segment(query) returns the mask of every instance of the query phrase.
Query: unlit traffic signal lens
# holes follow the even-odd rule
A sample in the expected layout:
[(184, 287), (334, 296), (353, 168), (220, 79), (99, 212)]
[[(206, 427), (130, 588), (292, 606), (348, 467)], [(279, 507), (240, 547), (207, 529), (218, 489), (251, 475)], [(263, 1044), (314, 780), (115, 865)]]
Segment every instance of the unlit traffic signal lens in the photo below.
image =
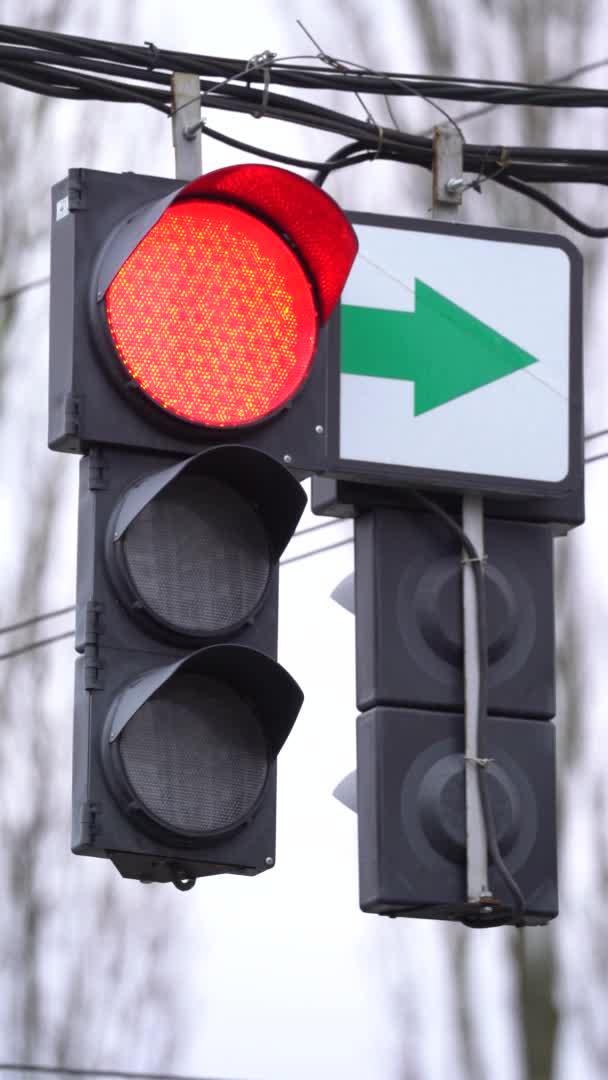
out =
[(113, 745), (113, 769), (122, 781), (128, 803), (133, 798), (140, 814), (170, 833), (194, 838), (235, 829), (251, 814), (263, 792), (269, 769), (269, 753), (263, 729), (251, 704), (226, 683), (194, 673), (178, 672), (137, 710)]
[(273, 562), (263, 521), (250, 502), (231, 486), (213, 477), (185, 471), (148, 502), (132, 521), (119, 541), (118, 564), (126, 575), (135, 598), (155, 620), (178, 632), (198, 637), (230, 633), (253, 614), (265, 592)]
[(298, 257), (280, 234), (253, 215), (226, 203), (192, 199), (170, 205), (127, 258), (108, 287), (105, 300), (107, 321), (114, 347), (126, 371), (142, 391), (167, 412), (194, 423), (217, 428), (229, 428), (255, 423), (276, 412), (292, 398), (308, 375), (317, 340), (318, 319), (313, 289)]

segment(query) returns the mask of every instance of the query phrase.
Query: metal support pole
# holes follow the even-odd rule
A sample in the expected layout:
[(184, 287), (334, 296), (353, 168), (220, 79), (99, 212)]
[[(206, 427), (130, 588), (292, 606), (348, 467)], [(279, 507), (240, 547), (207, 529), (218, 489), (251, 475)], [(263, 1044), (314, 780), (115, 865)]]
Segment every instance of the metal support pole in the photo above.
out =
[[(469, 563), (463, 561), (463, 629), (464, 661), (465, 721), (465, 792), (466, 814), (467, 886), (468, 900), (473, 903), (481, 902), (489, 896), (487, 835), (482, 807), (479, 778), (479, 682), (480, 678), (477, 603), (477, 589), (473, 569)], [(462, 528), (475, 546), (480, 557), (484, 556), (484, 535), (483, 504), (481, 496), (465, 493), (462, 502)]]
[[(174, 112), (172, 117), (173, 141), (175, 152), (175, 166), (176, 178), (186, 180), (196, 179), (202, 172), (202, 142), (200, 128), (193, 132), (201, 120), (200, 91), (200, 80), (198, 75), (180, 73), (176, 73), (171, 76), (173, 106)], [(189, 135), (184, 133), (189, 129)]]
[[(465, 780), (467, 886), (467, 900), (472, 903), (480, 903), (489, 898), (487, 836), (480, 792), (478, 759), (479, 685), (480, 674), (476, 584), (473, 568), (465, 559), (463, 563), (463, 644), (464, 666)], [(432, 212), (434, 220), (456, 220), (465, 186), (463, 175), (463, 145), (461, 136), (453, 125), (443, 125), (435, 128), (433, 137)], [(476, 548), (481, 559), (484, 555), (483, 502), (481, 496), (464, 493), (462, 501), (462, 527)]]

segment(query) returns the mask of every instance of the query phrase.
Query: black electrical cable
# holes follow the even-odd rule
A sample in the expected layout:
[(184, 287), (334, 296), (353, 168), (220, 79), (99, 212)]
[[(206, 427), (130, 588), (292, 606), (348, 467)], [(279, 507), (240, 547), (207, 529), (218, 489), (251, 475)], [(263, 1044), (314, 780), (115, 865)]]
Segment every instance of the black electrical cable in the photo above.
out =
[[(266, 111), (270, 116), (269, 106), (284, 107), (301, 112), (300, 119), (308, 112), (311, 120), (313, 113), (317, 119), (321, 116), (335, 119), (339, 118), (352, 124), (358, 124), (360, 130), (364, 132), (367, 144), (376, 145), (378, 140), (378, 133), (374, 124), (352, 118), (348, 118), (305, 102), (279, 95), (266, 96), (266, 109), (264, 110), (264, 94), (260, 91), (251, 91), (250, 86), (252, 74), (258, 73), (258, 68), (268, 69), (268, 65), (254, 65), (248, 70), (234, 71), (234, 66), (243, 65), (242, 61), (225, 61), (233, 69), (227, 71), (226, 78), (236, 80), (237, 76), (242, 77), (247, 86), (236, 86), (227, 82), (220, 84), (207, 84), (201, 80), (202, 100), (212, 101), (218, 107), (233, 108), (236, 98), (247, 112), (246, 104), (250, 103), (253, 109), (258, 109), (262, 105), (262, 112)], [(167, 86), (167, 91), (160, 92), (168, 103), (169, 97), (169, 77), (150, 70), (150, 55), (147, 50), (139, 50), (127, 49), (128, 58), (139, 55), (145, 57), (145, 67), (140, 76), (145, 79), (151, 76), (157, 81), (163, 81)], [(546, 160), (574, 160), (573, 155), (577, 155), (576, 160), (583, 160), (578, 151), (548, 151), (542, 153)], [(383, 131), (383, 138), (401, 142), (405, 138), (409, 145), (413, 145), (413, 137), (389, 129)], [(53, 70), (52, 66), (29, 62), (31, 67), (36, 67), (40, 77), (44, 71), (48, 79), (52, 78)], [(67, 72), (62, 68), (63, 77), (69, 81), (71, 90), (73, 81), (81, 77), (75, 72)], [(584, 152), (585, 160), (595, 162), (599, 161), (598, 152)], [(387, 76), (388, 81), (386, 86), (382, 87), (383, 91), (395, 89), (394, 80), (398, 76)], [(125, 70), (125, 76), (133, 80), (137, 75), (137, 68), (131, 67)], [(349, 78), (348, 72), (340, 71), (338, 84), (344, 88), (344, 80)], [(125, 90), (124, 82), (120, 87), (108, 80), (106, 85), (112, 85), (115, 93)], [(428, 140), (421, 137), (415, 137), (418, 145), (429, 147)], [(538, 149), (532, 148), (528, 152), (531, 158), (538, 157)], [(113, 73), (120, 71), (120, 64), (108, 67)], [(90, 80), (90, 87), (98, 86), (102, 80)], [(220, 73), (222, 65), (218, 62), (214, 69), (216, 74)], [(95, 70), (102, 70), (103, 66), (100, 62), (96, 62)], [(155, 97), (153, 103), (157, 108), (160, 103), (159, 98)], [(18, 50), (23, 64), (23, 50)], [(174, 64), (178, 63), (172, 53)], [(213, 58), (198, 58), (206, 61)], [(527, 148), (522, 148), (523, 157)], [(82, 65), (87, 62), (81, 57)], [(70, 39), (78, 42), (82, 39)], [(136, 98), (139, 92), (134, 90)], [(133, 94), (133, 87), (128, 88)], [(473, 148), (474, 153), (480, 148)], [(91, 43), (96, 46), (101, 43)], [(482, 148), (486, 153), (488, 148)], [(511, 152), (512, 159), (515, 153)], [(46, 53), (40, 55), (47, 57)]]
[[(479, 552), (464, 530), (455, 519), (433, 500), (418, 492), (410, 491), (411, 495), (423, 506), (441, 519), (459, 540), (467, 555), (476, 581), (476, 602), (478, 630), (479, 664), (478, 744), (478, 759), (490, 758), (486, 745), (488, 682), (488, 644), (485, 575)], [(512, 924), (521, 925), (525, 911), (525, 902), (522, 892), (503, 859), (498, 842), (493, 808), (487, 782), (487, 769), (492, 766), (477, 764), (481, 802), (489, 853), (496, 868), (513, 897), (512, 915), (508, 918), (498, 915), (481, 921), (477, 918), (463, 921), (471, 926)]]
[(353, 542), (352, 536), (351, 536), (344, 539), (317, 549), (297, 555), (281, 560), (279, 566), (284, 566), (307, 558), (319, 554), (341, 547)]
[[(0, 627), (0, 635), (18, 630), (42, 621), (74, 611), (75, 605), (70, 606), (50, 612), (40, 614), (4, 627)], [(75, 631), (71, 630), (64, 633), (30, 643), (24, 646), (0, 655), (0, 660), (7, 659), (51, 643), (73, 636)], [(281, 566), (308, 558), (345, 545), (351, 543), (353, 538), (350, 536), (342, 540), (303, 553), (280, 561)], [(297, 531), (294, 537), (306, 534), (341, 523), (341, 519), (335, 519)]]
[(4, 627), (0, 627), (0, 635), (19, 630), (31, 625), (75, 611), (75, 605), (71, 605), (66, 607), (49, 612), (33, 616), (29, 618)]
[(38, 640), (29, 644), (4, 653), (0, 654), (0, 661), (10, 659), (39, 648), (73, 636), (75, 631), (71, 630), (61, 634)]
[[(418, 93), (455, 100), (508, 104), (556, 105), (561, 107), (604, 106), (608, 103), (608, 92), (600, 88), (568, 87), (554, 83), (542, 84), (455, 77), (440, 77), (407, 73), (352, 70), (346, 64), (338, 71), (323, 65), (287, 63), (286, 58), (266, 65), (275, 84), (308, 89), (343, 90), (373, 94), (399, 94), (405, 96)], [(76, 58), (82, 66), (94, 62), (100, 67), (104, 61), (114, 65), (128, 64), (149, 74), (163, 69), (167, 71), (186, 71), (250, 83), (263, 81), (264, 77), (261, 67), (250, 60), (206, 56), (159, 49), (155, 46), (134, 46), (57, 33), (3, 25), (0, 29), (0, 39), (20, 52), (29, 51), (35, 57), (36, 49)]]
[(0, 303), (11, 301), (20, 295), (26, 292), (48, 284), (50, 281), (50, 276), (43, 277), (45, 278), (36, 279), (18, 286), (0, 295)]
[(525, 195), (549, 210), (567, 225), (584, 235), (594, 238), (608, 238), (608, 227), (594, 227), (577, 218), (549, 196), (512, 176), (507, 176), (503, 174), (495, 178), (495, 182), (509, 189)]
[(590, 441), (602, 436), (608, 435), (608, 428), (604, 428), (590, 433), (585, 435), (584, 438), (585, 441)]
[[(605, 238), (608, 234), (608, 227), (597, 227), (584, 222), (571, 213), (549, 196), (512, 175), (513, 162), (495, 169), (498, 161), (482, 161), (478, 174), (518, 193), (522, 194), (539, 203), (551, 211), (566, 224), (582, 234), (595, 238)], [(586, 174), (578, 170), (573, 174), (560, 176), (555, 170), (555, 166), (550, 164), (546, 167), (530, 166), (519, 162), (518, 171), (539, 182), (574, 182), (595, 183), (605, 187), (608, 183), (608, 169), (603, 165), (598, 169)], [(344, 166), (351, 162), (359, 163), (359, 159), (354, 158), (362, 143), (358, 140), (340, 149), (330, 156), (313, 179), (318, 186), (322, 186), (330, 172), (335, 168), (337, 163)], [(372, 155), (396, 161), (404, 161), (404, 156), (394, 152)], [(465, 148), (465, 171), (473, 171), (471, 159), (467, 163), (467, 153)], [(431, 168), (431, 161), (426, 162), (409, 160), (409, 163), (422, 165), (427, 168)], [(491, 168), (495, 170), (493, 174), (488, 172)]]
[(181, 1076), (172, 1074), (138, 1073), (114, 1069), (108, 1070), (70, 1067), (63, 1065), (53, 1066), (34, 1064), (0, 1063), (0, 1071), (14, 1071), (26, 1073), (37, 1073), (47, 1075), (53, 1075), (59, 1080), (65, 1075), (81, 1077), (117, 1078), (121, 1080), (202, 1080), (202, 1078)]
[[(169, 71), (187, 70), (200, 72), (201, 101), (214, 108), (270, 117), (337, 134), (358, 145), (344, 150), (321, 169), (316, 182), (321, 185), (331, 169), (378, 158), (430, 168), (433, 161), (431, 140), (376, 125), (368, 116), (364, 121), (299, 99), (252, 88), (251, 83), (268, 78), (282, 84), (328, 89), (328, 70), (339, 88), (356, 93), (368, 89), (390, 96), (391, 92), (452, 96), (456, 86), (458, 99), (503, 102), (511, 84), (466, 80), (419, 78), (358, 70), (357, 75), (346, 66), (315, 69), (278, 62), (276, 66), (262, 53), (247, 63), (225, 58), (200, 57), (163, 51), (153, 46), (145, 48), (0, 26), (0, 79), (40, 93), (73, 98), (139, 102), (168, 114), (172, 112)], [(606, 151), (529, 147), (498, 147), (464, 144), (464, 170), (480, 178), (492, 179), (545, 205), (571, 227), (596, 238), (607, 235), (606, 229), (585, 224), (554, 201), (526, 184), (562, 182), (608, 184), (608, 155)], [(590, 104), (604, 104), (608, 99), (584, 88), (521, 84), (512, 100), (517, 103)], [(316, 167), (316, 163), (259, 149), (262, 157), (297, 167)], [(230, 143), (230, 137), (210, 129), (209, 136)], [(254, 152), (257, 148), (235, 140), (230, 144)], [(400, 78), (410, 84), (396, 85)], [(164, 65), (168, 73), (157, 70)]]
[[(274, 161), (300, 168), (325, 170), (325, 163), (321, 163), (287, 156), (276, 152), (261, 148), (226, 135), (204, 124), (201, 128), (202, 134), (237, 149)], [(375, 154), (371, 152), (367, 152), (353, 159), (344, 162), (340, 161), (328, 167), (328, 172), (346, 165), (355, 164), (374, 158)]]
[(303, 535), (343, 523), (344, 519), (334, 518), (333, 519), (316, 524), (302, 529), (298, 529), (294, 534), (293, 539)]

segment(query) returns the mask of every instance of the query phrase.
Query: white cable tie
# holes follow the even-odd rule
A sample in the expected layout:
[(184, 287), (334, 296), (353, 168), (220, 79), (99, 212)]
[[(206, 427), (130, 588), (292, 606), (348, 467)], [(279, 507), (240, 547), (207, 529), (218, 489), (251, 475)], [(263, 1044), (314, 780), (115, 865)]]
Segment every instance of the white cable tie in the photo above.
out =
[(464, 565), (475, 563), (486, 564), (488, 560), (488, 554), (482, 554), (484, 555), (472, 557), (467, 555), (463, 555), (461, 559), (461, 564)]
[(494, 763), (494, 758), (482, 758), (470, 755), (464, 755), (465, 762), (470, 763), (482, 768), (486, 768)]

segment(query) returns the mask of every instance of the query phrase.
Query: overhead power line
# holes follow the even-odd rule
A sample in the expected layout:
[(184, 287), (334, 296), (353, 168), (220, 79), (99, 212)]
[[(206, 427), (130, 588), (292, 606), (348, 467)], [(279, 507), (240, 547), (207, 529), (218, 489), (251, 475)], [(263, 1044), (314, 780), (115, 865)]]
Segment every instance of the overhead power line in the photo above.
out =
[(74, 631), (70, 630), (63, 633), (29, 643), (26, 645), (0, 654), (0, 660), (4, 660), (16, 657), (25, 653), (67, 638), (74, 636)]
[[(8, 659), (21, 655), (30, 651), (74, 636), (74, 629), (69, 631), (32, 642), (4, 653), (0, 653), (0, 661)], [(5, 627), (0, 627), (0, 635), (15, 631), (40, 622), (74, 611), (75, 604), (67, 607), (33, 616), (29, 618)], [(346, 545), (353, 542), (354, 537), (350, 536), (337, 542), (316, 548), (298, 555), (281, 560), (280, 565), (284, 566)], [(338, 523), (332, 520), (303, 530), (295, 535), (299, 535)]]
[[(578, 67), (562, 75), (547, 80), (549, 85), (555, 85), (569, 82), (580, 76), (599, 69), (608, 65), (608, 57), (601, 60)], [(480, 117), (488, 114), (498, 108), (505, 103), (495, 100), (492, 104), (486, 105), (476, 109), (459, 114), (454, 119), (456, 123), (460, 124)], [(426, 130), (425, 134), (430, 133)]]
[(124, 1080), (212, 1080), (212, 1078), (188, 1077), (170, 1074), (146, 1073), (139, 1073), (113, 1069), (109, 1070), (67, 1067), (63, 1065), (59, 1066), (36, 1065), (5, 1063), (0, 1063), (0, 1071), (7, 1071), (25, 1073), (35, 1073), (55, 1076), (57, 1080), (62, 1080), (63, 1076), (104, 1078)]
[(314, 555), (320, 554), (346, 545), (353, 542), (353, 537), (349, 535), (349, 537), (328, 545), (326, 545), (320, 548), (281, 560), (280, 566), (284, 566), (294, 562), (302, 560)]
[[(377, 158), (431, 169), (432, 140), (378, 124), (360, 95), (382, 95), (390, 106), (391, 97), (416, 96), (439, 108), (434, 99), (506, 105), (581, 108), (608, 106), (607, 89), (562, 85), (569, 76), (562, 76), (559, 83), (537, 84), (376, 71), (322, 54), (280, 58), (268, 50), (246, 60), (167, 51), (152, 44), (135, 46), (12, 26), (0, 26), (0, 82), (49, 96), (142, 104), (172, 116), (171, 74), (179, 71), (199, 75), (201, 103), (207, 108), (272, 118), (328, 132), (348, 140), (348, 144), (322, 165), (235, 140), (203, 123), (202, 131), (210, 137), (283, 164), (317, 170), (320, 185), (330, 172)], [(491, 180), (544, 205), (572, 228), (592, 237), (608, 236), (608, 228), (587, 224), (531, 185), (538, 183), (608, 184), (608, 150), (479, 145), (466, 143), (464, 150), (464, 169), (478, 178)], [(366, 113), (363, 119), (269, 89), (273, 86), (302, 90), (351, 92)]]
[(36, 615), (21, 621), (16, 622), (10, 625), (0, 628), (0, 635), (20, 630), (36, 623), (50, 619), (75, 611), (75, 605), (70, 605), (65, 607), (41, 614)]
[[(267, 70), (273, 83), (298, 89), (344, 91), (377, 95), (414, 96), (419, 94), (448, 100), (569, 107), (605, 106), (608, 102), (608, 91), (602, 88), (564, 87), (559, 84), (604, 64), (603, 60), (560, 78), (544, 83), (428, 75), (377, 70), (354, 65), (355, 71), (345, 66), (328, 68), (323, 54), (281, 58), (267, 50), (247, 59), (226, 58), (161, 49), (153, 43), (137, 46), (16, 26), (0, 25), (0, 62), (6, 75), (27, 82), (27, 76), (69, 96), (94, 96), (93, 91), (124, 91), (136, 89), (111, 79), (146, 83), (156, 90), (156, 102), (170, 107), (170, 75), (174, 72), (190, 72), (223, 84), (228, 80), (249, 86), (265, 82)], [(80, 84), (79, 79), (83, 71), (91, 74), (90, 80)], [(309, 62), (294, 64), (293, 59)]]
[(12, 289), (0, 294), (0, 303), (9, 302), (25, 292), (50, 284), (50, 276), (45, 276), (45, 277), (37, 279), (31, 281), (15, 287)]

